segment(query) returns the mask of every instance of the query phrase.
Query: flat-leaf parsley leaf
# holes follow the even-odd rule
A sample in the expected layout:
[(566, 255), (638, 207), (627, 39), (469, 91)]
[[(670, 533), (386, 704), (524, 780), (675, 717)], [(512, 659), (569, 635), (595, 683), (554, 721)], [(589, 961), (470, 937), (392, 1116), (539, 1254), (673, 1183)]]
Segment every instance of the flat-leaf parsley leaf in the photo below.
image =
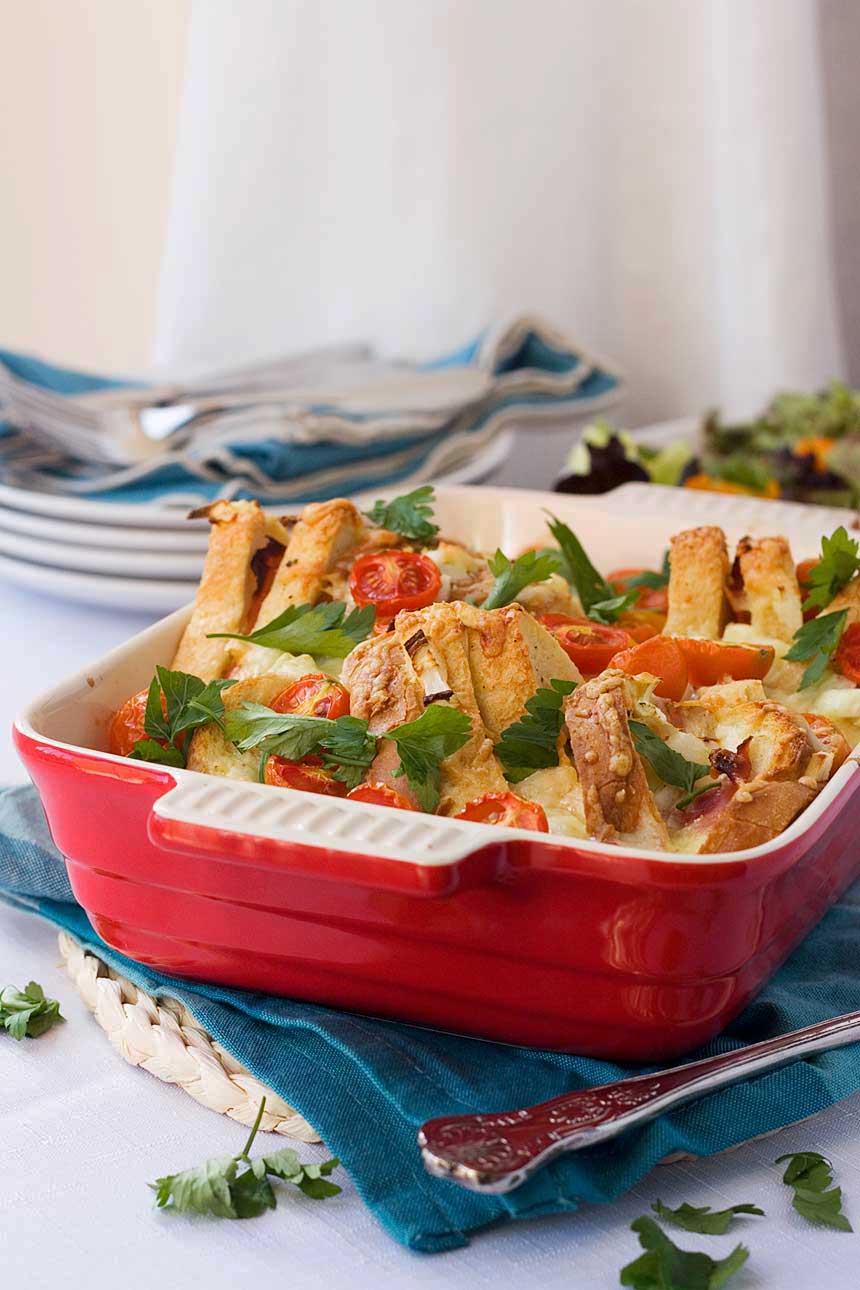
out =
[(734, 1205), (722, 1210), (714, 1210), (709, 1206), (696, 1207), (685, 1203), (675, 1209), (671, 1209), (658, 1199), (652, 1205), (652, 1209), (658, 1217), (685, 1230), (699, 1234), (722, 1235), (727, 1232), (735, 1217), (742, 1215), (764, 1215), (764, 1211), (753, 1204), (745, 1203)]
[(375, 610), (372, 604), (347, 611), (347, 606), (340, 602), (324, 602), (313, 606), (306, 604), (290, 606), (269, 623), (249, 634), (229, 633), (209, 633), (210, 637), (217, 639), (235, 639), (297, 655), (302, 654), (343, 659), (372, 632), (375, 619)]
[(407, 494), (395, 498), (388, 502), (378, 500), (366, 514), (374, 524), (412, 540), (427, 543), (434, 539), (439, 530), (438, 525), (432, 522), (435, 495), (432, 485), (424, 485)]
[(792, 1203), (796, 1211), (813, 1223), (844, 1231), (853, 1231), (850, 1221), (842, 1212), (842, 1195), (840, 1186), (832, 1186), (834, 1180), (831, 1162), (818, 1152), (811, 1151), (787, 1154), (779, 1157), (774, 1163), (788, 1162), (783, 1175), (783, 1182), (795, 1189)]
[(157, 1207), (235, 1219), (255, 1217), (277, 1206), (277, 1197), (269, 1179), (273, 1177), (293, 1185), (311, 1199), (325, 1199), (340, 1192), (342, 1188), (326, 1179), (340, 1162), (335, 1158), (319, 1164), (305, 1164), (299, 1161), (296, 1152), (288, 1148), (252, 1159), (249, 1153), (260, 1126), (265, 1106), (265, 1096), (261, 1101), (255, 1122), (244, 1148), (236, 1156), (216, 1156), (198, 1167), (160, 1178), (150, 1185), (155, 1192)]
[(818, 616), (803, 624), (794, 635), (794, 643), (784, 657), (791, 661), (809, 661), (798, 686), (800, 691), (820, 681), (839, 643), (847, 618), (847, 610), (843, 609), (827, 614)]
[(537, 770), (558, 765), (558, 741), (564, 722), (563, 699), (576, 688), (576, 682), (553, 678), (549, 688), (541, 687), (525, 705), (525, 713), (519, 720), (506, 728), (494, 750), (509, 782), (518, 782)]
[(633, 1221), (631, 1227), (646, 1252), (622, 1269), (620, 1275), (621, 1285), (636, 1290), (719, 1290), (748, 1259), (750, 1251), (743, 1245), (737, 1245), (725, 1259), (715, 1260), (705, 1253), (682, 1250), (672, 1242), (650, 1217), (642, 1216)]
[(526, 586), (544, 581), (560, 569), (560, 558), (550, 551), (526, 551), (512, 562), (499, 548), (489, 562), (489, 567), (495, 578), (493, 586), (482, 607), (489, 610), (503, 607), (513, 601)]
[(22, 1040), (26, 1037), (34, 1038), (40, 1036), (56, 1024), (63, 1021), (58, 1001), (46, 997), (43, 988), (36, 982), (30, 981), (22, 991), (11, 985), (0, 989), (0, 1028), (5, 1029), (15, 1040)]

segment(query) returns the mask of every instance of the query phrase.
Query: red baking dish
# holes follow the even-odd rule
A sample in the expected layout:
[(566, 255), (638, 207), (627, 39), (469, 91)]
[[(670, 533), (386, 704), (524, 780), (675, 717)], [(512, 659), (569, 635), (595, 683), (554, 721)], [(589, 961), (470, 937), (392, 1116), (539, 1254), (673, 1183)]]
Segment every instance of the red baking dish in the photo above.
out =
[[(103, 751), (108, 718), (119, 702), (148, 683), (157, 662), (168, 663), (189, 611), (182, 609), (32, 704), (14, 725), (17, 748), (40, 793), (55, 842), (66, 859), (72, 888), (101, 938), (128, 957), (177, 976), (260, 990), (493, 1039), (628, 1060), (661, 1060), (693, 1049), (726, 1026), (860, 871), (860, 775), (852, 757), (802, 816), (774, 842), (751, 850), (699, 859), (459, 822), (122, 760)], [(722, 524), (731, 543), (744, 533), (788, 533), (798, 559), (814, 554), (820, 537), (845, 517), (819, 508), (629, 485), (606, 497), (574, 498), (512, 490), (439, 489), (437, 511), (444, 531), (484, 548), (518, 550), (541, 537), (546, 507), (574, 526), (601, 568), (659, 561), (671, 533), (702, 520)]]

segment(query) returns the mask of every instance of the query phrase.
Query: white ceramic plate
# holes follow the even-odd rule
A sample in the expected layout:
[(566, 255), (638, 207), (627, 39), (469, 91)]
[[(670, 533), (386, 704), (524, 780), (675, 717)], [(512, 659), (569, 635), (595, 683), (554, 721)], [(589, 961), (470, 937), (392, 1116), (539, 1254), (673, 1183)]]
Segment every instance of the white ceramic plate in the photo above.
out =
[[(113, 503), (90, 498), (18, 488), (0, 482), (0, 507), (39, 516), (85, 523), (154, 530), (170, 530), (187, 532), (187, 511), (200, 503), (200, 498), (195, 496), (192, 483), (180, 506), (175, 495), (171, 496), (171, 506), (158, 506), (153, 504)], [(513, 432), (504, 431), (494, 436), (488, 444), (454, 469), (441, 471), (436, 478), (447, 484), (462, 484), (479, 482), (495, 471), (510, 453)], [(469, 445), (464, 443), (464, 453), (471, 453)], [(378, 492), (392, 492), (391, 488), (380, 488)], [(395, 486), (406, 488), (413, 485)]]
[(119, 549), (158, 551), (178, 553), (206, 553), (210, 526), (206, 520), (187, 522), (187, 530), (124, 528), (118, 525), (96, 524), (42, 516), (0, 505), (0, 530), (65, 545), (111, 547)]
[(69, 544), (11, 533), (0, 528), (0, 555), (50, 567), (122, 577), (149, 578), (165, 580), (199, 580), (205, 557), (205, 552), (190, 553), (154, 552), (147, 550), (147, 534), (142, 534), (137, 550), (117, 549), (105, 542), (95, 546)]
[(79, 603), (158, 614), (166, 614), (193, 600), (197, 589), (197, 582), (171, 581), (114, 577), (63, 570), (13, 559), (0, 555), (0, 578), (39, 593)]

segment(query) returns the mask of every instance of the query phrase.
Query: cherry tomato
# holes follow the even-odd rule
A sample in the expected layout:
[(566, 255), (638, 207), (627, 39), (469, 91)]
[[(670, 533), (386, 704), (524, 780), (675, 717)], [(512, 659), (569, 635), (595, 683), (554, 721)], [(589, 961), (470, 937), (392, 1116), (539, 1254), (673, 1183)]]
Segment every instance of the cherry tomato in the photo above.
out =
[(763, 679), (771, 668), (774, 658), (774, 647), (731, 644), (701, 639), (675, 637), (676, 641), (686, 659), (690, 684), (697, 686), (706, 686), (732, 680), (751, 679)]
[(357, 605), (374, 604), (383, 616), (392, 617), (402, 610), (418, 609), (433, 603), (441, 588), (441, 574), (436, 564), (427, 557), (417, 552), (396, 549), (369, 553), (356, 560), (350, 573), (349, 584), (352, 597)]
[(264, 782), (272, 786), (302, 790), (308, 792), (341, 797), (346, 795), (346, 785), (322, 769), (318, 769), (322, 764), (320, 758), (309, 756), (301, 761), (291, 761), (277, 755), (271, 755), (267, 761), (264, 773)]
[(860, 684), (860, 623), (849, 623), (843, 631), (834, 658), (834, 667), (855, 684)]
[(360, 801), (376, 805), (392, 807), (399, 809), (413, 811), (417, 809), (407, 797), (389, 785), (381, 783), (363, 783), (350, 791), (347, 795), (347, 800)]
[[(654, 610), (664, 614), (668, 613), (668, 591), (667, 586), (655, 588), (643, 587), (637, 588), (637, 598), (635, 602), (637, 608), (643, 610)], [(629, 582), (638, 575), (649, 571), (643, 568), (624, 568), (613, 571), (608, 575), (607, 580), (618, 594), (624, 594), (628, 589)]]
[[(815, 568), (819, 562), (818, 558), (812, 558), (800, 562), (796, 568), (796, 574), (801, 593), (801, 597), (805, 600), (809, 590), (809, 576), (813, 568)], [(804, 621), (808, 621), (817, 616), (819, 610), (815, 606), (809, 610), (805, 610), (803, 614)]]
[(549, 831), (547, 819), (543, 807), (509, 792), (490, 792), (468, 803), (454, 818), (495, 825), (545, 832)]
[(675, 638), (661, 635), (652, 637), (629, 649), (616, 654), (611, 665), (632, 675), (647, 673), (661, 678), (654, 691), (657, 695), (677, 702), (682, 699), (688, 685), (688, 666), (683, 652)]
[(307, 716), (335, 719), (349, 713), (350, 705), (348, 692), (341, 684), (321, 673), (307, 674), (291, 684), (274, 699), (270, 706), (277, 713), (294, 713)]
[(575, 618), (565, 614), (551, 613), (540, 616), (539, 622), (556, 636), (559, 643), (584, 676), (593, 676), (604, 670), (617, 652), (631, 648), (635, 643), (631, 633), (616, 626), (608, 626), (594, 622), (586, 618)]
[[(127, 700), (114, 714), (111, 720), (108, 739), (110, 752), (122, 756), (128, 756), (132, 753), (136, 742), (149, 738), (144, 728), (145, 712), (149, 689), (144, 689)], [(161, 699), (162, 710), (166, 715), (166, 704), (163, 693)], [(181, 747), (184, 740), (184, 734), (177, 737), (177, 743)], [(168, 746), (165, 740), (157, 740), (164, 748)]]
[(621, 613), (616, 625), (624, 630), (628, 631), (636, 642), (640, 642), (660, 634), (664, 629), (667, 614), (653, 610), (637, 608)]

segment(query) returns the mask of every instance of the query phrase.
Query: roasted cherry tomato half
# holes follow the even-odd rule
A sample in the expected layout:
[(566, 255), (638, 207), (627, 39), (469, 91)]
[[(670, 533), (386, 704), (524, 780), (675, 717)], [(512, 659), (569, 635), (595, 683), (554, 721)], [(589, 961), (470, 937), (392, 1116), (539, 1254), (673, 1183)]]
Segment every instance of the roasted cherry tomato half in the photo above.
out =
[[(122, 756), (128, 756), (132, 753), (136, 742), (149, 738), (144, 727), (145, 716), (148, 694), (148, 689), (144, 689), (127, 700), (113, 715), (109, 728), (108, 740), (110, 752)], [(166, 704), (163, 693), (161, 697), (162, 711), (166, 713)], [(177, 737), (177, 743), (181, 747), (184, 740), (184, 734)], [(164, 748), (168, 746), (165, 740), (157, 740)]]
[(381, 617), (392, 617), (402, 610), (413, 610), (429, 605), (435, 600), (441, 588), (441, 574), (436, 564), (427, 557), (417, 552), (396, 549), (369, 553), (358, 558), (352, 568), (349, 580), (350, 593), (357, 605), (373, 604)]
[[(802, 602), (806, 599), (809, 593), (808, 579), (812, 569), (816, 567), (819, 562), (818, 557), (801, 561), (796, 567), (796, 575), (800, 588)], [(819, 614), (819, 608), (814, 607), (803, 612), (804, 621), (808, 621)]]
[(347, 794), (347, 800), (360, 801), (381, 806), (393, 807), (398, 809), (414, 811), (417, 809), (407, 797), (389, 785), (382, 783), (362, 783)]
[(509, 792), (490, 792), (468, 803), (454, 818), (482, 823), (543, 832), (549, 832), (547, 819), (543, 807)]
[(732, 644), (702, 639), (675, 637), (676, 641), (686, 659), (690, 684), (697, 686), (707, 686), (733, 680), (764, 679), (774, 662), (774, 647)]
[(652, 637), (638, 644), (633, 648), (616, 653), (611, 666), (633, 675), (648, 673), (661, 679), (654, 692), (659, 696), (679, 702), (683, 697), (688, 684), (688, 665), (683, 652), (675, 638), (660, 635)]
[(636, 642), (644, 641), (660, 634), (663, 630), (666, 620), (666, 614), (657, 611), (637, 608), (621, 613), (616, 623), (618, 627), (628, 632)]
[(321, 762), (319, 758), (309, 756), (301, 761), (291, 761), (277, 755), (273, 755), (268, 758), (264, 773), (264, 783), (278, 787), (296, 789), (308, 792), (341, 797), (346, 795), (346, 785), (321, 768)]
[(618, 651), (631, 649), (635, 643), (631, 634), (622, 628), (600, 624), (585, 618), (575, 618), (565, 614), (551, 613), (540, 616), (539, 622), (555, 635), (559, 643), (584, 676), (588, 677), (596, 675), (605, 669)]
[(834, 667), (856, 685), (860, 683), (860, 623), (850, 623), (844, 629), (834, 656)]
[(348, 714), (350, 706), (348, 692), (340, 683), (321, 673), (307, 674), (291, 684), (274, 699), (270, 706), (278, 713), (294, 713), (307, 716), (335, 719)]
[[(637, 591), (636, 608), (644, 610), (654, 610), (666, 615), (668, 609), (668, 590), (666, 585), (658, 588), (641, 587), (634, 589)], [(643, 568), (623, 568), (611, 572), (606, 579), (619, 595), (626, 593), (629, 583), (634, 577), (649, 571)]]

